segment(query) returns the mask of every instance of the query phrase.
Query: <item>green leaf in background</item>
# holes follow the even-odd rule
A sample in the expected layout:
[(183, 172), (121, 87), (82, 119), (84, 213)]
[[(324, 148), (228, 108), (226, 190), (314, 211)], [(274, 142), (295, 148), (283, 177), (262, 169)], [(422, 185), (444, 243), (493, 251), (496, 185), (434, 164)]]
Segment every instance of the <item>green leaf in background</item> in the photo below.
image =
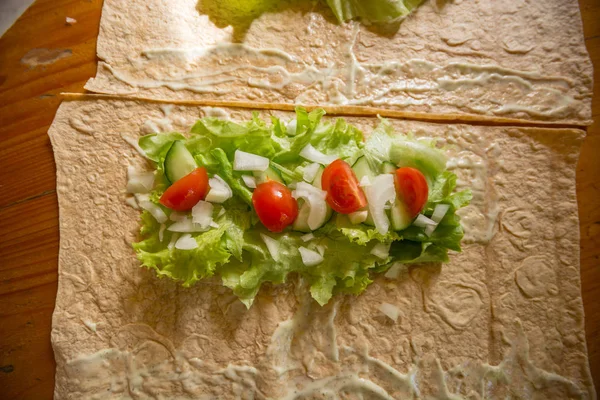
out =
[(343, 22), (358, 18), (366, 22), (377, 23), (390, 23), (395, 22), (405, 17), (415, 8), (419, 6), (422, 0), (326, 0), (339, 22)]

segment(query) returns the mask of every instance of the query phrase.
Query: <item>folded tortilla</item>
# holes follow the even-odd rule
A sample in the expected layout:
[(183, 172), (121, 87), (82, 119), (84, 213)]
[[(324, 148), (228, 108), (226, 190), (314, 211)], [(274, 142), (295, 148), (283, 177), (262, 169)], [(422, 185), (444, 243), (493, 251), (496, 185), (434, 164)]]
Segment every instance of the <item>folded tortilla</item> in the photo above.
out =
[[(137, 235), (140, 211), (125, 203), (126, 167), (152, 168), (136, 148), (137, 137), (153, 131), (187, 131), (199, 116), (212, 115), (247, 121), (252, 114), (248, 110), (162, 104), (130, 100), (63, 101), (49, 132), (57, 164), (57, 189), (60, 211), (59, 287), (51, 337), (57, 363), (55, 399), (167, 398), (236, 399), (421, 399), (545, 398), (550, 399), (594, 399), (595, 395), (588, 365), (580, 287), (578, 218), (575, 191), (575, 171), (583, 130), (449, 125), (393, 120), (396, 131), (435, 138), (448, 149), (449, 167), (459, 175), (459, 186), (473, 188), (473, 204), (461, 211), (466, 234), (463, 253), (451, 255), (451, 263), (396, 267), (380, 277), (360, 296), (338, 296), (322, 309), (311, 298), (302, 282), (292, 280), (285, 285), (263, 287), (249, 311), (216, 278), (187, 289), (140, 266), (130, 245)], [(346, 118), (368, 134), (378, 122), (376, 118)], [(293, 118), (290, 112), (262, 111), (265, 118), (274, 113), (281, 118)]]
[(301, 104), (336, 105), (358, 110), (369, 107), (396, 112), (399, 116), (426, 119), (481, 120), (586, 125), (591, 124), (592, 66), (584, 44), (577, 0), (552, 0), (500, 2), (496, 0), (466, 1), (426, 1), (400, 24), (383, 29), (354, 22), (339, 25), (325, 3), (300, 0), (254, 0), (246, 2), (234, 0), (148, 0), (141, 2), (125, 0), (104, 0), (97, 50), (100, 61), (96, 77), (87, 82), (86, 89), (95, 92), (153, 98), (237, 102), (261, 105)]

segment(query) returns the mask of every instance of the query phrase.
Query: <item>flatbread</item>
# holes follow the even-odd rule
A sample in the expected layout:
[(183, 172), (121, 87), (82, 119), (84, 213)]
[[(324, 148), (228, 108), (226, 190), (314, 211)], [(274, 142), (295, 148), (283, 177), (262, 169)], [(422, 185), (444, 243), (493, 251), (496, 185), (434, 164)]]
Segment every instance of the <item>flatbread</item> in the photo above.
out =
[[(393, 120), (396, 131), (437, 138), (449, 150), (449, 167), (459, 175), (459, 185), (473, 187), (474, 201), (462, 214), (466, 232), (464, 253), (452, 255), (450, 264), (411, 266), (377, 278), (361, 297), (339, 296), (322, 308), (311, 300), (301, 282), (263, 287), (249, 311), (215, 279), (186, 289), (139, 266), (130, 244), (137, 236), (139, 212), (125, 203), (126, 167), (151, 168), (133, 146), (140, 135), (156, 130), (186, 132), (200, 115), (214, 115), (247, 121), (251, 114), (249, 110), (158, 104), (134, 100), (63, 101), (49, 132), (57, 164), (57, 189), (60, 211), (59, 286), (51, 336), (57, 363), (55, 399), (155, 398), (282, 399), (342, 398), (347, 399), (469, 399), (500, 398), (595, 399), (588, 365), (580, 287), (578, 219), (575, 192), (575, 171), (583, 130), (449, 125)], [(369, 133), (377, 123), (377, 118), (346, 118)], [(382, 303), (389, 303), (400, 314), (395, 322), (379, 311)], [(262, 116), (293, 117), (291, 113), (262, 111)]]
[[(277, 1), (278, 6), (259, 15), (249, 26), (227, 6), (232, 1), (198, 0), (145, 1), (105, 0), (97, 48), (100, 61), (97, 74), (85, 87), (93, 92), (168, 99), (253, 102), (258, 107), (267, 102), (275, 109), (277, 104), (338, 105), (358, 109), (369, 107), (396, 111), (407, 118), (512, 121), (581, 125), (591, 124), (592, 66), (584, 44), (577, 0), (552, 0), (499, 2), (495, 0), (465, 1), (427, 1), (398, 26), (384, 30), (354, 22), (338, 25), (330, 10), (321, 3), (301, 0)], [(215, 4), (224, 10), (215, 13)], [(263, 1), (248, 4), (274, 3)]]

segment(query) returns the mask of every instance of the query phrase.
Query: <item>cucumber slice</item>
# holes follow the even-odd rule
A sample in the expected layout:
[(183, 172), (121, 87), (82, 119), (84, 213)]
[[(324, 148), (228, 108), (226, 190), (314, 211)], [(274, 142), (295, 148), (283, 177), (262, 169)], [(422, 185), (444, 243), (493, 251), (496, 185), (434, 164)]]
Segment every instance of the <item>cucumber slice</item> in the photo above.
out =
[(397, 164), (400, 167), (412, 167), (420, 170), (428, 179), (432, 179), (446, 169), (446, 157), (444, 153), (438, 149), (431, 147), (425, 143), (417, 141), (399, 140), (393, 143), (390, 149), (390, 161)]
[(253, 174), (257, 179), (258, 183), (263, 183), (269, 180), (273, 180), (283, 184), (285, 184), (283, 179), (281, 175), (278, 171), (271, 167), (270, 167), (265, 170), (266, 171), (259, 172), (261, 171), (254, 171)]
[(367, 176), (371, 182), (375, 178), (376, 174), (372, 170), (365, 156), (358, 159), (352, 167), (353, 170), (359, 182), (360, 182), (363, 177)]
[(384, 174), (391, 173), (395, 173), (395, 172), (397, 168), (393, 163), (389, 162), (384, 162), (382, 168)]
[(403, 230), (410, 226), (413, 220), (407, 207), (403, 201), (396, 199), (390, 210), (391, 222), (392, 228), (396, 231)]
[[(312, 231), (308, 224), (308, 219), (310, 212), (310, 208), (308, 202), (302, 202), (301, 206), (300, 204), (298, 215), (292, 226), (293, 230), (307, 233)], [(327, 206), (327, 212), (323, 220), (316, 229), (322, 227), (325, 223), (329, 221), (333, 213), (331, 207)]]
[(324, 171), (324, 167), (322, 166), (320, 166), (316, 175), (312, 183), (312, 185), (320, 189), (322, 189), (322, 185), (321, 181), (322, 179), (322, 175)]
[(178, 140), (174, 142), (165, 157), (164, 165), (166, 178), (172, 183), (182, 178), (190, 173), (198, 167), (192, 155), (183, 142)]

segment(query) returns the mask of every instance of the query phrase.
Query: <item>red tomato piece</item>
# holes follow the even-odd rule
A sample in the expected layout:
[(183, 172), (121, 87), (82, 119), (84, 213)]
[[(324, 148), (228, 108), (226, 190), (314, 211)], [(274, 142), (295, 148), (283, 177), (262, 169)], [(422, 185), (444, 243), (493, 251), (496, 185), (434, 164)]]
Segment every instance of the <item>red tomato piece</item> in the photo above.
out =
[(285, 185), (273, 180), (269, 180), (258, 185), (254, 191), (252, 197), (252, 202), (259, 218), (263, 224), (269, 231), (276, 232), (280, 232), (294, 221), (298, 214), (298, 205), (290, 190)]
[(205, 198), (209, 190), (208, 175), (205, 167), (199, 167), (187, 175), (174, 182), (163, 194), (159, 200), (161, 204), (171, 209), (178, 211), (185, 211), (189, 210), (201, 200)]
[(340, 159), (337, 159), (326, 167), (323, 172), (321, 184), (323, 190), (327, 191), (326, 201), (337, 213), (348, 214), (359, 210), (367, 204), (366, 198), (355, 174), (348, 163)]
[(413, 218), (419, 214), (427, 202), (428, 196), (428, 185), (425, 176), (417, 169), (409, 167), (403, 167), (396, 170), (396, 190), (400, 199), (404, 202)]

